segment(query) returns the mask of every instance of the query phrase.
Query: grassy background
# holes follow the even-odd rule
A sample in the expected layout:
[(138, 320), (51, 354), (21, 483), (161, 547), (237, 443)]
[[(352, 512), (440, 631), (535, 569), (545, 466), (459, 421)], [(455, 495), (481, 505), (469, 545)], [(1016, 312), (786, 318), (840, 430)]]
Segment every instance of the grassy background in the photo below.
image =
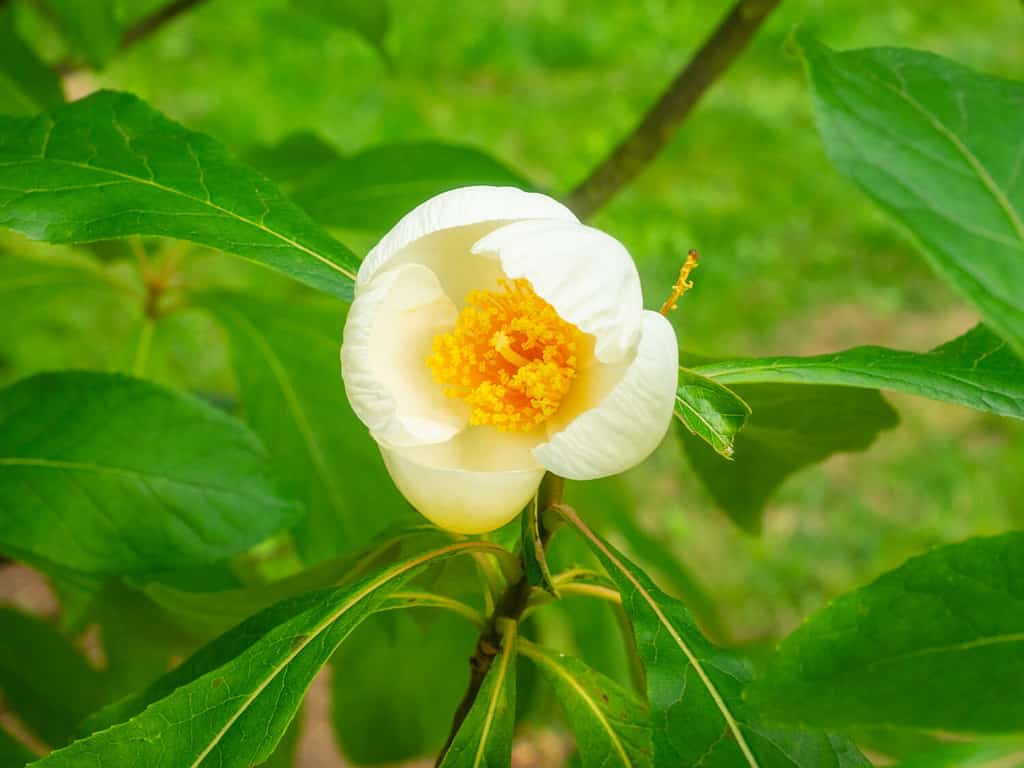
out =
[[(905, 235), (830, 167), (814, 129), (810, 99), (799, 63), (786, 52), (786, 38), (798, 25), (838, 48), (894, 44), (931, 50), (985, 71), (1019, 77), (1024, 59), (1024, 8), (1013, 0), (937, 3), (920, 0), (881, 4), (847, 0), (787, 0), (728, 75), (717, 85), (656, 162), (594, 221), (625, 242), (641, 266), (648, 306), (659, 306), (688, 247), (697, 247), (703, 256), (696, 287), (673, 317), (685, 347), (714, 354), (818, 353), (869, 342), (924, 351), (974, 324), (974, 312), (930, 272)], [(665, 0), (570, 0), (473, 2), (469, 0), (394, 0), (384, 55), (350, 32), (332, 27), (280, 0), (210, 1), (112, 63), (98, 78), (100, 85), (132, 91), (192, 128), (210, 133), (239, 153), (299, 130), (314, 130), (345, 151), (398, 140), (433, 139), (468, 144), (490, 152), (555, 194), (567, 192), (634, 123), (729, 5)], [(791, 478), (770, 505), (761, 538), (742, 534), (713, 504), (683, 461), (674, 440), (628, 478), (642, 504), (641, 523), (673, 548), (720, 605), (732, 641), (754, 642), (779, 636), (831, 597), (934, 545), (1024, 525), (1024, 428), (948, 405), (895, 396), (904, 421), (865, 454), (840, 456)], [(219, 381), (225, 360), (200, 322), (181, 315), (176, 336), (191, 339), (180, 353), (180, 365), (197, 384)], [(361, 255), (372, 244), (363, 237), (344, 238)], [(33, 367), (45, 367), (46, 352), (33, 345)], [(117, 361), (118, 350), (91, 350)]]

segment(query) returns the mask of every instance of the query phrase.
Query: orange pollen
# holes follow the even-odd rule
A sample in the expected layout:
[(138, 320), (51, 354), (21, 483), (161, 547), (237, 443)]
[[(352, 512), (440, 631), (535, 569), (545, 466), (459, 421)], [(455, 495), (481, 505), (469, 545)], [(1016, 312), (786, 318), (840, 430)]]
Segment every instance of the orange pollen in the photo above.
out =
[(436, 336), (426, 363), (447, 396), (465, 401), (470, 406), (470, 424), (475, 425), (492, 425), (503, 431), (526, 432), (540, 425), (556, 412), (576, 377), (581, 330), (561, 318), (552, 306), (537, 295), (526, 279), (501, 279), (498, 290), (476, 290), (469, 293), (453, 330)]

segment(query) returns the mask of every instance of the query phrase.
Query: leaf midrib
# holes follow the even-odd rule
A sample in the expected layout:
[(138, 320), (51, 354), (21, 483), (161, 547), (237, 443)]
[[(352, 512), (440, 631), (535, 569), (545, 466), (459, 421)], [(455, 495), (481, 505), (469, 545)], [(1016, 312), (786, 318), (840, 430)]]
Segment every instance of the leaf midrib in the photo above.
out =
[(952, 130), (947, 127), (923, 105), (903, 89), (896, 87), (869, 71), (865, 70), (866, 76), (894, 94), (922, 116), (928, 124), (956, 150), (968, 164), (986, 189), (1000, 207), (1011, 224), (1019, 240), (1024, 244), (1024, 222), (1007, 196), (975, 154)]
[(263, 496), (253, 496), (240, 491), (235, 487), (221, 487), (214, 484), (207, 484), (197, 481), (172, 477), (155, 472), (127, 467), (77, 461), (31, 457), (9, 457), (0, 457), (0, 466), (29, 467), (57, 470), (77, 471), (111, 475), (133, 479), (159, 480), (175, 485), (188, 487), (210, 492), (224, 493), (243, 498), (269, 500)]
[(696, 656), (648, 592), (639, 581), (608, 548), (582, 521), (574, 512), (563, 510), (562, 514), (596, 547), (603, 553), (619, 571), (626, 577), (648, 605), (659, 621), (683, 652), (711, 697), (734, 737), (738, 746), (750, 768), (760, 768), (737, 721), (732, 714), (721, 695)]
[(382, 588), (390, 581), (434, 559), (466, 549), (501, 549), (496, 545), (492, 545), (485, 542), (469, 541), (456, 543), (424, 554), (399, 566), (393, 568), (368, 584), (313, 628), (300, 642), (296, 643), (288, 655), (271, 669), (261, 684), (245, 698), (236, 712), (213, 738), (203, 751), (192, 764), (190, 768), (198, 768), (210, 753), (220, 742), (231, 728), (283, 669), (289, 665), (310, 643), (337, 621), (348, 611), (376, 590)]
[(488, 708), (483, 725), (481, 736), (473, 764), (473, 768), (479, 768), (485, 752), (498, 703), (504, 688), (508, 665), (512, 650), (510, 646), (515, 640), (517, 628), (515, 621), (509, 621), (508, 628), (503, 634), (502, 649), (502, 658), (494, 688), (494, 694), (488, 704)]
[(523, 641), (520, 647), (523, 653), (536, 661), (544, 664), (568, 683), (577, 694), (587, 705), (601, 724), (623, 762), (624, 766), (631, 768), (634, 764), (622, 744), (617, 734), (593, 698), (578, 682), (574, 676), (540, 650), (534, 649), (530, 643)]
[[(219, 205), (210, 200), (197, 197), (151, 180), (110, 169), (74, 161), (48, 157), (44, 154), (32, 159), (41, 162), (57, 163), (90, 171), (111, 175), (151, 187), (172, 194), (213, 209), (236, 220), (260, 230), (311, 256), (354, 281), (357, 277), (354, 273), (320, 254), (262, 223), (252, 220)], [(18, 161), (11, 163), (0, 163), (2, 167), (28, 164), (33, 161)]]

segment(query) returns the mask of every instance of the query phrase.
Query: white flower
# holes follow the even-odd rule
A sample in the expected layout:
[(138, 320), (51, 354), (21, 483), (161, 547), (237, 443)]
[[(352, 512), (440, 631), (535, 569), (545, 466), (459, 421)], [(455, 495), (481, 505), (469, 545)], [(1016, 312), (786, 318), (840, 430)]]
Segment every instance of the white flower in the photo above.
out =
[(661, 314), (643, 309), (638, 272), (627, 250), (611, 236), (582, 224), (565, 206), (546, 196), (512, 188), (470, 187), (439, 194), (407, 214), (366, 257), (358, 273), (355, 299), (348, 314), (341, 353), (343, 377), (349, 401), (378, 444), (393, 480), (412, 505), (437, 525), (460, 533), (481, 533), (500, 527), (520, 512), (537, 490), (545, 469), (568, 479), (586, 480), (619, 473), (644, 460), (661, 441), (670, 423), (677, 381), (678, 350), (673, 328)]

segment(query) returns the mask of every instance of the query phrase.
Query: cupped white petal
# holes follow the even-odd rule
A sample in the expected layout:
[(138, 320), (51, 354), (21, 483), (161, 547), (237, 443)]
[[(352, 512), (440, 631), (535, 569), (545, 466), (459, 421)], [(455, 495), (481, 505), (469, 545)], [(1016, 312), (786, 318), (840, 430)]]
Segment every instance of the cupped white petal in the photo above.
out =
[(469, 416), (465, 405), (444, 395), (442, 388), (433, 380), (426, 362), (433, 338), (455, 326), (458, 310), (443, 291), (437, 278), (428, 268), (418, 265), (408, 265), (380, 275), (359, 290), (349, 310), (341, 352), (342, 374), (349, 401), (355, 412), (377, 440), (399, 447), (446, 442), (466, 426)]
[(528, 279), (537, 294), (555, 308), (559, 315), (596, 339), (594, 352), (599, 362), (612, 363), (625, 359), (637, 346), (643, 309), (639, 276), (633, 259), (621, 243), (606, 233), (571, 220), (517, 221), (494, 230), (476, 243), (472, 250), (477, 254), (495, 253), (507, 277)]
[(573, 419), (565, 428), (534, 449), (533, 454), (546, 469), (567, 479), (588, 480), (619, 473), (639, 463), (652, 453), (664, 436), (671, 421), (678, 378), (678, 351), (675, 333), (667, 319), (658, 313), (645, 310), (642, 314), (642, 330), (636, 356), (617, 383), (602, 400)]
[(531, 450), (539, 440), (537, 434), (517, 435), (498, 432), (490, 427), (470, 427), (446, 443), (412, 448), (397, 448), (380, 445), (381, 452), (392, 479), (409, 502), (423, 515), (440, 527), (462, 534), (477, 534), (495, 530), (513, 519), (525, 506), (536, 492), (545, 471), (532, 456)]
[[(432, 237), (429, 242), (419, 243), (414, 254), (409, 248), (430, 235), (471, 227), (472, 239), (462, 238), (470, 245), (488, 232), (509, 222), (528, 219), (555, 219), (577, 222), (575, 215), (561, 203), (543, 194), (526, 192), (513, 187), (473, 186), (446, 191), (426, 201), (404, 216), (369, 253), (360, 266), (357, 278), (358, 287), (369, 281), (384, 268), (411, 261), (433, 266), (430, 262), (437, 259), (439, 254), (453, 255), (455, 244), (446, 237)], [(469, 256), (467, 247), (454, 256)], [(450, 295), (455, 298), (465, 294), (452, 291)]]

